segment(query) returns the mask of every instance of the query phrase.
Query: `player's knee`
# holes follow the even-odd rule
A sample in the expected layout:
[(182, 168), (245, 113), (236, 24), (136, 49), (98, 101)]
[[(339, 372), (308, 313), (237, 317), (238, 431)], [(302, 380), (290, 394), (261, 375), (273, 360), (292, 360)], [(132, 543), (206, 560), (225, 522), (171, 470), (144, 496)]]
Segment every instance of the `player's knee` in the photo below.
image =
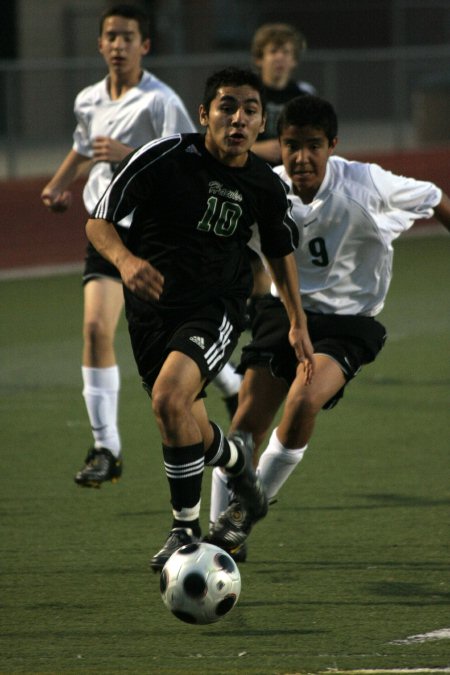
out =
[(315, 392), (309, 391), (305, 388), (302, 395), (293, 400), (288, 400), (286, 403), (286, 410), (289, 412), (292, 419), (298, 421), (300, 427), (304, 420), (313, 418), (318, 414), (322, 407), (323, 403), (322, 398), (317, 394)]
[(103, 349), (111, 344), (114, 339), (104, 322), (98, 319), (90, 319), (92, 320), (85, 321), (83, 327), (83, 335), (85, 343), (90, 346), (93, 350), (98, 350)]
[(187, 402), (181, 392), (175, 388), (167, 387), (162, 384), (155, 383), (152, 393), (152, 406), (155, 416), (163, 426), (167, 427), (177, 423), (177, 420), (182, 420), (188, 412)]

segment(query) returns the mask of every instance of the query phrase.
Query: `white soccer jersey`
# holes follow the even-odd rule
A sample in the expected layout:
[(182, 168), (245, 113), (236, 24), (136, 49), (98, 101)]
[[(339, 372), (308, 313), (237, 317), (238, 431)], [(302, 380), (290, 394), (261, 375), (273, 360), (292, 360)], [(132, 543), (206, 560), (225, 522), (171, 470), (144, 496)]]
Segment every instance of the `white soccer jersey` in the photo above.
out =
[[(184, 133), (197, 131), (181, 99), (171, 88), (145, 69), (139, 84), (131, 89), (121, 99), (111, 100), (108, 90), (108, 77), (82, 90), (76, 97), (74, 111), (78, 122), (74, 134), (73, 149), (80, 154), (89, 157), (93, 155), (92, 142), (95, 137), (102, 136), (111, 137), (132, 148), (136, 148), (152, 140), (178, 133)], [(93, 166), (83, 192), (83, 199), (87, 212), (91, 213), (110, 182), (114, 168), (109, 162), (98, 162)], [(124, 220), (119, 225), (129, 226), (129, 220)]]
[(299, 272), (303, 307), (313, 312), (375, 316), (382, 310), (392, 276), (393, 240), (410, 227), (417, 219), (433, 217), (433, 209), (441, 200), (442, 192), (434, 184), (396, 175), (375, 164), (356, 162), (334, 156), (329, 159), (324, 180), (313, 201), (306, 205), (293, 193), (292, 183), (282, 165), (274, 169), (289, 186), (289, 197), (292, 203), (292, 214), (299, 228), (300, 244), (295, 253)]

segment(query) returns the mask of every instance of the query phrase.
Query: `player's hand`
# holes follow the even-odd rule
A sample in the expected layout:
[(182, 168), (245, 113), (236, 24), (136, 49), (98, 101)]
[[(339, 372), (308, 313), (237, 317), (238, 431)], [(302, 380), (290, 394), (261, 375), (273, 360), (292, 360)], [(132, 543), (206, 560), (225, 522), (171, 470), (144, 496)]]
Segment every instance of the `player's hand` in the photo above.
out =
[(131, 148), (112, 138), (103, 136), (99, 136), (94, 139), (92, 144), (94, 161), (104, 161), (113, 163), (117, 163), (121, 161), (132, 151)]
[(163, 275), (147, 261), (130, 254), (120, 265), (120, 271), (123, 283), (136, 295), (143, 300), (158, 300), (163, 290), (164, 279)]
[(60, 192), (60, 191), (44, 188), (41, 194), (41, 199), (44, 205), (52, 211), (55, 212), (64, 212), (71, 206), (72, 200), (72, 193), (68, 190)]
[(305, 383), (310, 385), (314, 372), (314, 351), (307, 329), (291, 328), (289, 334), (289, 341), (294, 350), (299, 363), (303, 365), (305, 376)]

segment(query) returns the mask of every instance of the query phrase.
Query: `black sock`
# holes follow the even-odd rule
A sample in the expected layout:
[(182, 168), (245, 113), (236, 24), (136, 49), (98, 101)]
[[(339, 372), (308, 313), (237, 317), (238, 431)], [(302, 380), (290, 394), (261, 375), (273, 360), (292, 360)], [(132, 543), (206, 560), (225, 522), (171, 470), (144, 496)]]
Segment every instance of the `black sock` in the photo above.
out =
[(193, 529), (199, 529), (198, 514), (200, 506), (201, 489), (204, 466), (204, 447), (202, 442), (194, 445), (179, 447), (170, 447), (163, 444), (163, 454), (166, 473), (170, 489), (172, 507), (174, 511), (175, 527), (189, 527)]
[(214, 438), (212, 443), (205, 453), (205, 465), (212, 466), (225, 466), (230, 461), (231, 455), (229, 444), (222, 431), (218, 425), (211, 421), (209, 421), (214, 433)]
[[(214, 438), (212, 443), (205, 453), (205, 464), (209, 466), (215, 466), (226, 467), (229, 463), (231, 459), (231, 451), (229, 442), (218, 425), (211, 421), (210, 422), (214, 432)], [(245, 458), (238, 447), (238, 457), (235, 464), (231, 467), (226, 468), (227, 472), (233, 474), (239, 474), (243, 469), (245, 462)]]
[(239, 446), (235, 445), (238, 453), (238, 456), (235, 463), (230, 467), (226, 467), (226, 473), (238, 476), (237, 475), (241, 473), (244, 468), (245, 464), (245, 456), (242, 452)]

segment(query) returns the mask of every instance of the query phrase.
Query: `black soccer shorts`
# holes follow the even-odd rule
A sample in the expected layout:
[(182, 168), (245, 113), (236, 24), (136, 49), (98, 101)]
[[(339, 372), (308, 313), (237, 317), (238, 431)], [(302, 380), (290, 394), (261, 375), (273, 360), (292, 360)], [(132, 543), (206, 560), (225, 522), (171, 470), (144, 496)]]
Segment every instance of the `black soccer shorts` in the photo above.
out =
[[(315, 353), (327, 355), (339, 364), (344, 374), (347, 384), (358, 373), (362, 366), (373, 361), (385, 343), (386, 335), (385, 327), (372, 317), (338, 315), (334, 314), (316, 314), (307, 311), (308, 329)], [(241, 360), (236, 372), (244, 374), (246, 369), (253, 366), (268, 367), (274, 377), (282, 378), (290, 387), (296, 376), (298, 361), (288, 339), (290, 325), (284, 306), (278, 298), (271, 296), (265, 296), (258, 301), (252, 328), (252, 341), (243, 348)], [(345, 386), (323, 406), (326, 410), (332, 408), (343, 395)]]
[[(147, 315), (144, 321), (130, 320), (129, 329), (134, 356), (145, 390), (150, 394), (155, 381), (166, 358), (171, 351), (180, 351), (196, 362), (207, 385), (215, 377), (229, 360), (236, 346), (242, 330), (245, 314), (245, 302), (241, 300), (221, 299), (206, 306), (192, 310), (189, 314), (168, 317), (155, 314), (151, 317)], [(205, 396), (203, 391), (200, 396)]]

